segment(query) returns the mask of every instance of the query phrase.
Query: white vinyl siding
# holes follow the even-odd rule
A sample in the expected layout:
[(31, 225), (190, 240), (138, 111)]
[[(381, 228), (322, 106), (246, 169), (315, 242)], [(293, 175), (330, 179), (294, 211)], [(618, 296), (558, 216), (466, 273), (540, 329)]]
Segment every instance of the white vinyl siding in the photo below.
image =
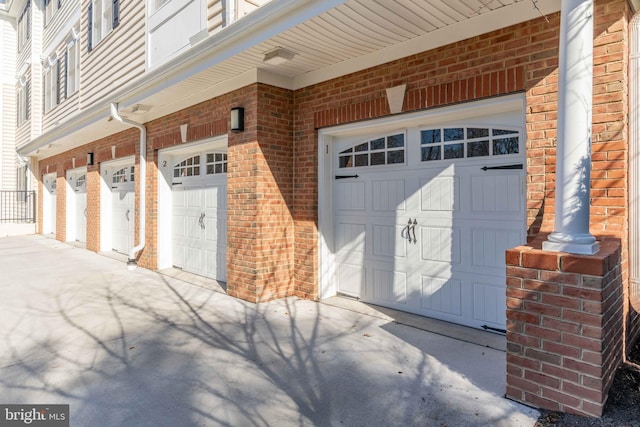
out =
[(82, 17), (81, 28), (85, 29), (82, 33), (81, 46), (81, 60), (80, 86), (82, 95), (80, 99), (80, 109), (84, 109), (104, 99), (117, 89), (136, 78), (143, 75), (146, 69), (145, 62), (145, 5), (146, 1), (121, 2), (119, 14), (120, 20), (117, 30), (113, 32), (97, 46), (95, 51), (89, 49), (90, 39), (88, 32), (89, 16), (86, 10)]

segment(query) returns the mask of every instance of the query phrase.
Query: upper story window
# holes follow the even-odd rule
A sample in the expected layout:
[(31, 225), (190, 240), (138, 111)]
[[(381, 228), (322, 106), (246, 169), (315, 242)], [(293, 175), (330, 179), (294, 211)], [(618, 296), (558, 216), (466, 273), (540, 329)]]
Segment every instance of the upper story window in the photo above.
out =
[(339, 168), (345, 168), (371, 166), (394, 164), (400, 164), (405, 162), (405, 134), (396, 134), (378, 138), (366, 142), (360, 143), (339, 153)]
[(53, 109), (59, 103), (60, 71), (60, 63), (57, 59), (54, 63), (44, 70), (44, 111), (47, 112)]
[(92, 0), (89, 5), (88, 14), (88, 47), (89, 51), (108, 35), (119, 23), (119, 0)]
[(520, 152), (520, 140), (518, 131), (505, 129), (472, 127), (452, 127), (446, 128), (429, 129), (421, 131), (421, 151), (422, 161), (427, 161), (502, 155), (511, 154), (516, 154)]
[(77, 91), (79, 87), (79, 44), (77, 40), (72, 40), (67, 46), (65, 64), (65, 95), (68, 97)]
[(62, 0), (44, 0), (44, 24), (45, 26), (49, 24), (52, 18), (55, 14), (61, 7)]
[(18, 19), (18, 49), (20, 50), (26, 43), (30, 39), (31, 31), (31, 0), (28, 0), (21, 14)]
[(30, 80), (25, 80), (24, 83), (21, 79), (17, 91), (17, 125), (19, 126), (29, 120), (30, 116)]

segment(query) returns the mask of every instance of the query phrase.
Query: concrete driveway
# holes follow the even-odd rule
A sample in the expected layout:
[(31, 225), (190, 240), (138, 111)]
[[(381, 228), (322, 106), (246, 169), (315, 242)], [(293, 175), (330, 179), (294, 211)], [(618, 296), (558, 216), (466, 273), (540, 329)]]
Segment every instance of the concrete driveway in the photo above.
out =
[(71, 404), (71, 426), (528, 426), (532, 426), (539, 413), (503, 398), (506, 353), (338, 307), (294, 298), (256, 305), (234, 299), (220, 292), (143, 269), (129, 272), (122, 262), (40, 236), (0, 238), (0, 342), (0, 403), (39, 404)]

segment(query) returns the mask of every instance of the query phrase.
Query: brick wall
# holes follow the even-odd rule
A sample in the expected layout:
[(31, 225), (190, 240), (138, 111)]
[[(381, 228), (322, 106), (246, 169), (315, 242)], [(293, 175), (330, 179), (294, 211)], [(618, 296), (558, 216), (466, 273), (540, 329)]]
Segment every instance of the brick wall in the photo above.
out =
[(620, 241), (616, 239), (601, 241), (601, 251), (595, 256), (584, 256), (545, 252), (539, 249), (546, 236), (542, 235), (530, 245), (507, 250), (507, 397), (537, 407), (590, 416), (601, 416), (616, 370), (623, 358), (623, 296)]

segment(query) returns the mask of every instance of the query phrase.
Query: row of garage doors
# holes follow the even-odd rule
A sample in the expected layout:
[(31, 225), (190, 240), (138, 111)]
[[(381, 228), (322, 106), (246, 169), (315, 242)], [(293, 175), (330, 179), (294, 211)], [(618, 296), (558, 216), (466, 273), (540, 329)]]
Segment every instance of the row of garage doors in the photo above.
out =
[[(525, 190), (523, 114), (522, 102), (517, 99), (441, 111), (437, 114), (423, 113), (406, 118), (377, 121), (322, 132), (319, 139), (319, 170), (320, 298), (344, 294), (375, 304), (469, 326), (497, 330), (505, 328), (505, 250), (525, 242)], [(158, 165), (161, 173), (158, 191), (159, 266), (173, 266), (222, 281), (226, 281), (227, 168), (226, 139), (189, 145), (159, 152)], [(104, 164), (101, 169), (103, 184), (108, 187), (109, 200), (102, 199), (103, 211), (110, 235), (102, 238), (114, 250), (125, 253), (134, 245), (135, 218), (134, 165), (133, 158)], [(86, 202), (86, 177), (80, 169), (67, 174), (67, 188), (74, 188), (67, 204), (67, 216), (76, 226), (75, 240), (82, 240)], [(51, 205), (48, 221), (55, 223), (55, 180), (45, 179)]]
[[(226, 281), (226, 185), (227, 155), (225, 151), (208, 151), (202, 146), (203, 151), (196, 153), (190, 152), (184, 153), (176, 152), (171, 155), (172, 167), (169, 176), (171, 192), (171, 227), (165, 227), (163, 232), (168, 232), (171, 242), (172, 266), (221, 281)], [(136, 227), (135, 159), (131, 157), (101, 164), (100, 239), (102, 251), (113, 251), (126, 254), (134, 247)], [(67, 241), (86, 242), (87, 224), (87, 171), (85, 167), (69, 170), (66, 175), (66, 227)], [(57, 215), (57, 186), (59, 181), (54, 174), (46, 174), (43, 180), (45, 190), (43, 200), (43, 233), (55, 235)]]

